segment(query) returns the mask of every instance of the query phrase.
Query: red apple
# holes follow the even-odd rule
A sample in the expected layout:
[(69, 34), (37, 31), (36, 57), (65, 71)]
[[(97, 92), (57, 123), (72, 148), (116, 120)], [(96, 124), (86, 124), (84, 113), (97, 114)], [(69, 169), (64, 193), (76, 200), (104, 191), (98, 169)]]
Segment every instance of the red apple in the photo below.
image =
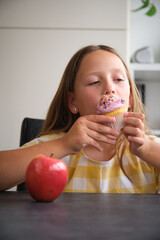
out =
[(27, 188), (31, 196), (37, 201), (47, 202), (52, 201), (59, 197), (59, 196), (62, 192), (67, 182), (68, 176), (68, 172), (66, 164), (61, 160), (59, 159), (49, 157), (41, 154), (41, 155), (36, 156), (30, 163), (26, 171), (25, 179)]

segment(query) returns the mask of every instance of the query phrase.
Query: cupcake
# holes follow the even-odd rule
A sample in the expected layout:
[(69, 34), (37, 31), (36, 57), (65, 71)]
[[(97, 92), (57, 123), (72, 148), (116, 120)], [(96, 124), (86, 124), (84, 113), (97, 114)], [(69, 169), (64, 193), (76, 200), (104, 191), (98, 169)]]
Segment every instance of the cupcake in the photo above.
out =
[(106, 124), (109, 126), (118, 130), (122, 129), (124, 126), (124, 121), (123, 123), (124, 117), (124, 112), (127, 112), (127, 110), (125, 106), (124, 107), (125, 101), (122, 99), (118, 99), (113, 95), (103, 95), (100, 100), (99, 104), (97, 106), (97, 114), (101, 114), (106, 116), (115, 117), (116, 121), (115, 123)]

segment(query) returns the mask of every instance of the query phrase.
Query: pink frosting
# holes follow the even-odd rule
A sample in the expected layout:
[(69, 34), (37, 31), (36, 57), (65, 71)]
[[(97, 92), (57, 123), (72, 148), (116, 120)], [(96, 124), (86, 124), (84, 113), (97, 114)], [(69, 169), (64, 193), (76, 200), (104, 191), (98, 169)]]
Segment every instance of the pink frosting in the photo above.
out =
[(103, 114), (114, 111), (115, 110), (124, 106), (125, 101), (122, 99), (118, 99), (113, 95), (103, 95), (100, 100), (99, 104), (97, 106), (97, 114)]

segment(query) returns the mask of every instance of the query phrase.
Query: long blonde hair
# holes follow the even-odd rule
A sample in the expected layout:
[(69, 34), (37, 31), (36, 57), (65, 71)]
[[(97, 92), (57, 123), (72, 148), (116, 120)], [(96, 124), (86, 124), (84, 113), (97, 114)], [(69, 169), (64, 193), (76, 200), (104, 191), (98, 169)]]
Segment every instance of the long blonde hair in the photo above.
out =
[(71, 113), (71, 112), (68, 107), (68, 92), (73, 92), (77, 72), (78, 72), (80, 65), (83, 59), (87, 54), (98, 50), (102, 50), (113, 53), (119, 57), (124, 65), (126, 70), (126, 72), (130, 86), (130, 90), (132, 95), (132, 105), (129, 111), (145, 113), (144, 108), (142, 103), (136, 86), (133, 80), (131, 79), (128, 68), (123, 60), (116, 51), (112, 48), (108, 46), (102, 45), (90, 45), (80, 49), (80, 50), (75, 53), (67, 65), (64, 72), (58, 89), (50, 105), (44, 125), (42, 130), (40, 134), (40, 136), (53, 133), (54, 131), (55, 133), (62, 132), (67, 132), (72, 126), (76, 120), (80, 117), (79, 113), (75, 114)]

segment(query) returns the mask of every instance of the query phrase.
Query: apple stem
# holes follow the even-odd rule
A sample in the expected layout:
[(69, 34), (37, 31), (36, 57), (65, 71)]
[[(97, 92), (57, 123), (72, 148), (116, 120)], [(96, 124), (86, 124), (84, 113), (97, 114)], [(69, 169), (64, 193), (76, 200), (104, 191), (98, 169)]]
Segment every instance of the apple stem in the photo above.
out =
[(50, 157), (53, 158), (54, 154), (55, 153), (51, 153)]

